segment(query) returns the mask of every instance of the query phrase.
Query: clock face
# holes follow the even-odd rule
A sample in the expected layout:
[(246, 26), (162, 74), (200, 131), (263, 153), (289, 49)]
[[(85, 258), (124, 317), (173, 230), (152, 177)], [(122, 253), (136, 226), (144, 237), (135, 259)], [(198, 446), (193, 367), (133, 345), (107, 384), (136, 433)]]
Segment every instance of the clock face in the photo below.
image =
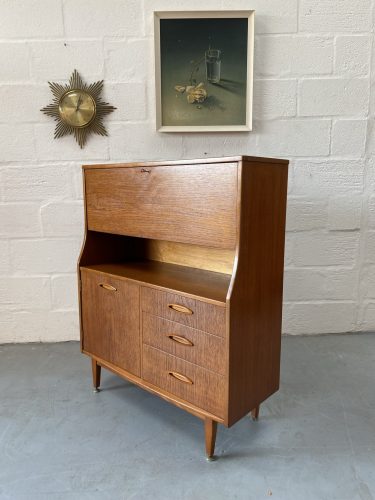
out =
[(62, 95), (59, 104), (59, 113), (62, 120), (69, 125), (73, 127), (86, 127), (95, 118), (96, 112), (96, 107), (95, 100), (87, 92), (79, 90), (71, 90)]
[(42, 112), (51, 117), (57, 122), (54, 135), (56, 139), (69, 135), (73, 135), (80, 147), (83, 148), (89, 135), (93, 133), (106, 136), (107, 132), (103, 123), (103, 117), (117, 109), (102, 100), (100, 96), (103, 88), (103, 81), (98, 81), (89, 85), (85, 84), (77, 70), (74, 70), (71, 76), (68, 84), (63, 85), (59, 83), (48, 82), (51, 90), (54, 97), (52, 103), (41, 109)]

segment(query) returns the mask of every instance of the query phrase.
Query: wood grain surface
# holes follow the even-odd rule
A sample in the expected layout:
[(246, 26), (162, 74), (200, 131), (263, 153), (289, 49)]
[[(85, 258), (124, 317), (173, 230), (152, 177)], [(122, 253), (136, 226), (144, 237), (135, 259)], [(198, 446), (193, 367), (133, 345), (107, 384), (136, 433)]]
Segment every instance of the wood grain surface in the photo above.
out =
[[(220, 307), (177, 294), (161, 291), (148, 287), (142, 287), (141, 292), (141, 306), (143, 311), (201, 330), (221, 337), (225, 336), (225, 308)], [(168, 306), (173, 303), (182, 305), (193, 311), (193, 314), (185, 314), (172, 309)]]
[[(83, 348), (87, 351), (101, 357), (118, 366), (136, 375), (140, 376), (140, 347), (139, 286), (133, 283), (98, 274), (86, 269), (81, 269), (82, 291)], [(105, 279), (106, 284), (111, 285), (116, 291), (108, 290), (100, 286)]]
[(192, 269), (187, 267), (153, 261), (130, 261), (130, 262), (115, 264), (100, 264), (85, 266), (91, 270), (100, 273), (105, 273), (117, 279), (123, 278), (134, 281), (141, 284), (146, 284), (161, 288), (180, 292), (188, 296), (198, 297), (213, 303), (224, 306), (231, 276), (224, 274), (207, 271)]
[(158, 240), (146, 240), (146, 259), (186, 266), (192, 268), (207, 270), (221, 273), (232, 274), (235, 254), (235, 250), (220, 249), (196, 245)]
[(192, 165), (177, 165), (173, 168), (161, 166), (148, 169), (142, 167), (87, 170), (85, 179), (87, 218), (88, 229), (98, 231), (163, 240), (210, 246), (215, 248), (234, 249), (236, 241), (236, 218), (237, 170), (235, 162), (226, 164)]
[(99, 384), (99, 364), (205, 420), (207, 456), (213, 455), (217, 421), (230, 426), (252, 411), (254, 415), (262, 402), (279, 388), (284, 243), (288, 161), (284, 160), (240, 156), (219, 159), (150, 162), (113, 165), (88, 165), (84, 167), (85, 182), (86, 234), (79, 262), (79, 273), (82, 350), (92, 357), (94, 387)]
[(267, 165), (263, 163), (245, 163), (242, 167), (241, 179), (242, 189), (241, 195), (240, 242), (238, 249), (238, 260), (229, 301), (230, 332), (229, 363), (230, 370), (229, 381), (229, 407), (228, 424), (231, 425), (247, 414), (279, 388), (283, 279), (287, 177), (288, 171), (285, 165)]
[[(142, 375), (145, 380), (179, 397), (196, 405), (201, 408), (218, 416), (219, 418), (223, 416), (225, 404), (224, 398), (225, 392), (225, 380), (222, 376), (176, 357), (170, 355), (144, 344), (143, 347), (143, 364)], [(169, 372), (176, 372), (190, 379), (194, 383), (188, 383), (177, 379), (169, 374)]]
[(204, 424), (205, 428), (205, 440), (206, 454), (207, 458), (212, 458), (214, 455), (216, 438), (217, 430), (217, 422), (212, 420), (213, 419), (205, 418)]
[[(223, 375), (226, 373), (225, 354), (225, 349), (226, 345), (224, 340), (218, 337), (181, 324), (143, 312), (142, 317), (142, 324), (143, 342), (149, 345), (165, 352)], [(190, 342), (185, 344), (173, 339), (174, 335)]]

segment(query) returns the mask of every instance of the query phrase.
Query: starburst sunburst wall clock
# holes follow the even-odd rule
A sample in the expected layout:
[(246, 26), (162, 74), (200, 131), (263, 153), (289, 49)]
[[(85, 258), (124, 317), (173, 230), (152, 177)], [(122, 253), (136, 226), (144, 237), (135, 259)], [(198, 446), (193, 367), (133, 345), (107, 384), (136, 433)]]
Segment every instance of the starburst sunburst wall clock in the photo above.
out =
[(52, 103), (40, 110), (44, 113), (54, 118), (58, 122), (55, 129), (54, 138), (60, 138), (66, 135), (73, 134), (77, 142), (82, 149), (85, 144), (89, 133), (95, 133), (104, 136), (108, 135), (103, 123), (103, 117), (108, 114), (114, 111), (116, 108), (103, 101), (100, 96), (103, 88), (104, 81), (98, 81), (89, 85), (84, 83), (77, 70), (74, 70), (71, 76), (68, 84), (62, 85), (58, 83), (48, 82), (54, 98)]

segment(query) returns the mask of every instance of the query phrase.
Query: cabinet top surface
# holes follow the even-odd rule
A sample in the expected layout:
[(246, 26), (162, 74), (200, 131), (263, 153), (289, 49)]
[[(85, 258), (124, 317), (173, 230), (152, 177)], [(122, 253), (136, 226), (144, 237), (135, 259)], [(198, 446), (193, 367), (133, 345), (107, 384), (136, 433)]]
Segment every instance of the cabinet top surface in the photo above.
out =
[(243, 161), (250, 163), (258, 163), (260, 162), (281, 164), (288, 165), (289, 161), (285, 159), (271, 158), (248, 156), (234, 156), (232, 157), (209, 158), (197, 159), (174, 160), (154, 161), (143, 161), (120, 163), (97, 164), (85, 165), (82, 166), (83, 169), (106, 168), (117, 168), (145, 166), (156, 166), (179, 165), (199, 164), (222, 163), (227, 163)]

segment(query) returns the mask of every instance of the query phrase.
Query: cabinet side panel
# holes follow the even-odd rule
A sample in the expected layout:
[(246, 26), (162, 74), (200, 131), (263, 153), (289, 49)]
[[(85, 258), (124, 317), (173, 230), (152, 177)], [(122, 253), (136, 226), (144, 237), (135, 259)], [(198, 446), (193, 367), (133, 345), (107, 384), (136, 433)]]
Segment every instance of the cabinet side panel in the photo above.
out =
[(80, 252), (77, 263), (78, 294), (79, 317), (80, 337), (80, 348), (82, 353), (83, 347), (83, 339), (82, 316), (82, 291), (80, 270), (80, 266), (84, 259), (84, 255), (87, 244), (87, 223), (86, 202), (86, 198), (85, 179), (84, 170), (82, 170), (83, 193), (84, 205), (84, 236)]
[(229, 406), (228, 425), (233, 424), (278, 389), (279, 384), (283, 278), (287, 181), (288, 167), (284, 165), (244, 162), (242, 168), (240, 229), (237, 270), (229, 302), (230, 318)]

